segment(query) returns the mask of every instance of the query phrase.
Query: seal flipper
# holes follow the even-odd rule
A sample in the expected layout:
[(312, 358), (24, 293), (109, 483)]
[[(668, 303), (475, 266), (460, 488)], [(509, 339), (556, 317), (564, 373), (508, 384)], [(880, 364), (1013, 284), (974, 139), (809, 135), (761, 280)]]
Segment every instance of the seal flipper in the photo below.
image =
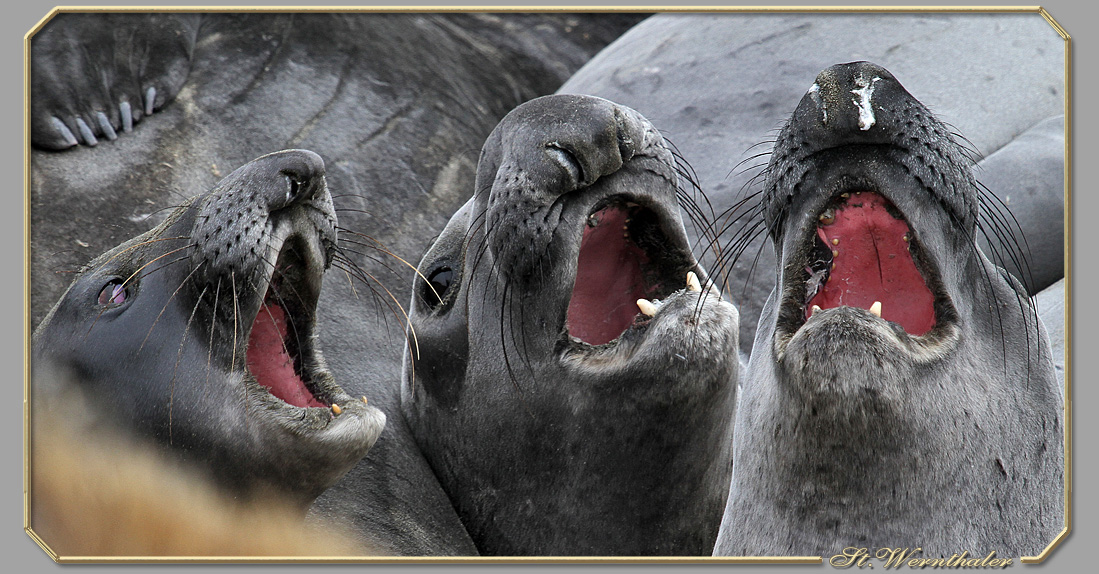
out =
[(182, 87), (189, 73), (201, 16), (196, 14), (59, 14), (31, 39), (32, 76), (31, 81), (31, 141), (35, 147), (60, 150), (80, 144), (94, 147), (101, 139), (114, 140), (118, 135), (132, 130), (134, 124), (172, 100)]

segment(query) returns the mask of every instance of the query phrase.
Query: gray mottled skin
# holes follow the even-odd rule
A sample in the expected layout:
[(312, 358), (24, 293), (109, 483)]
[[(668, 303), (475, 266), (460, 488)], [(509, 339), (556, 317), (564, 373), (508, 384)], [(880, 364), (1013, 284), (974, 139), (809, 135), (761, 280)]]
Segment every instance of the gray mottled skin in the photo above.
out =
[[(102, 419), (168, 447), (170, 455), (198, 466), (237, 496), (276, 494), (305, 507), (356, 464), (380, 436), (386, 418), (379, 410), (347, 395), (327, 372), (314, 335), (316, 300), (335, 239), (335, 218), (320, 158), (311, 152), (292, 150), (264, 156), (233, 172), (210, 191), (177, 209), (161, 225), (101, 255), (85, 267), (36, 331), (33, 342), (36, 399), (66, 392), (49, 386), (57, 380), (67, 380), (95, 403)], [(245, 368), (248, 334), (267, 293), (280, 301), (297, 336), (289, 346), (320, 396), (345, 408), (337, 418), (327, 407), (297, 408), (270, 395)], [(122, 281), (126, 294), (108, 303), (99, 293)]]
[[(138, 74), (140, 87), (155, 86), (158, 98), (175, 96), (114, 140), (53, 153), (37, 147), (31, 152), (31, 315), (36, 324), (59, 297), (72, 276), (65, 274), (124, 240), (149, 230), (185, 198), (212, 186), (232, 168), (268, 152), (289, 148), (308, 148), (323, 157), (341, 228), (339, 243), (360, 268), (383, 282), (401, 304), (408, 302), (413, 272), (391, 257), (370, 247), (376, 239), (396, 254), (414, 263), (468, 196), (473, 183), (478, 150), (491, 130), (508, 111), (527, 99), (553, 91), (588, 58), (642, 16), (630, 14), (352, 14), (233, 13), (201, 15), (191, 51), (174, 49), (154, 55), (166, 70), (170, 61), (188, 63), (187, 78), (174, 94), (170, 77)], [(391, 298), (375, 284), (335, 269), (326, 275), (318, 309), (318, 330), (329, 369), (351, 396), (364, 395), (388, 417), (382, 437), (361, 464), (316, 501), (312, 511), (327, 520), (342, 519), (383, 551), (404, 554), (472, 554), (477, 552), (409, 433), (398, 406), (404, 317), (384, 304)], [(131, 94), (108, 80), (126, 76), (127, 70), (101, 66), (69, 72), (68, 80), (96, 88), (46, 93), (48, 111), (92, 108), (111, 116), (121, 103), (96, 93)], [(104, 49), (95, 62), (115, 62), (113, 45), (100, 40), (97, 29), (118, 29), (131, 34), (135, 25), (118, 14), (60, 14), (47, 27), (68, 27), (82, 49)], [(67, 66), (63, 61), (44, 69), (34, 55), (43, 46), (38, 36), (31, 40), (32, 76)], [(42, 95), (37, 79), (32, 84), (32, 100)], [(57, 53), (73, 61), (81, 55), (63, 51)], [(82, 71), (92, 80), (70, 77)]]
[[(740, 388), (734, 445), (734, 475), (715, 555), (834, 555), (849, 547), (922, 547), (924, 557), (948, 556), (963, 549), (982, 556), (993, 549), (1002, 557), (1039, 554), (1064, 526), (1063, 396), (1052, 362), (1048, 337), (1020, 287), (975, 248), (976, 189), (965, 158), (944, 128), (888, 71), (866, 62), (834, 66), (821, 73), (776, 140), (763, 196), (764, 216), (778, 256), (777, 287), (765, 304), (752, 355)], [(836, 194), (859, 189), (876, 191), (895, 204), (913, 230), (912, 250), (935, 297), (936, 327), (922, 336), (913, 336), (862, 309), (846, 307), (821, 310), (805, 320), (805, 266), (820, 213)], [(860, 79), (880, 78), (872, 99), (877, 122), (868, 131), (859, 130), (849, 93)]]
[[(424, 278), (447, 266), (458, 274), (434, 307), (426, 282), (418, 280), (411, 307), (418, 354), (406, 359), (402, 406), (415, 437), (481, 553), (497, 555), (639, 555), (710, 554), (727, 489), (737, 358), (725, 351), (736, 346), (737, 312), (707, 291), (686, 291), (685, 272), (693, 270), (706, 279), (689, 251), (675, 196), (677, 178), (670, 154), (654, 127), (632, 110), (595, 97), (555, 96), (532, 100), (509, 114), (490, 136), (481, 155), (475, 195), (453, 218), (419, 266)], [(664, 240), (646, 250), (661, 261), (658, 274), (668, 286), (663, 306), (647, 326), (633, 326), (611, 343), (594, 348), (570, 336), (566, 316), (577, 272), (581, 240), (589, 215), (614, 197), (632, 201), (654, 212)]]
[[(906, 86), (942, 119), (968, 138), (982, 159), (977, 176), (999, 195), (1011, 197), (1010, 207), (1019, 218), (1034, 256), (1030, 261), (1035, 282), (1027, 285), (1033, 294), (1063, 275), (1062, 257), (1052, 255), (1063, 248), (1062, 234), (1051, 224), (1064, 218), (1044, 214), (1064, 209), (1063, 132), (1045, 131), (1056, 142), (1031, 146), (1023, 153), (1006, 153), (1016, 138), (1047, 119), (1064, 113), (1064, 41), (1039, 14), (872, 14), (658, 14), (630, 30), (572, 76), (559, 92), (596, 95), (632, 107), (654, 122), (692, 165), (718, 214), (760, 186), (748, 182), (766, 162), (771, 141), (817, 72), (837, 62), (872, 60), (904, 78)], [(774, 254), (761, 234), (752, 242), (734, 267), (708, 256), (701, 260), (718, 279), (728, 276), (727, 293), (739, 304), (742, 320), (741, 349), (750, 351), (762, 305), (773, 286)], [(755, 217), (727, 228), (725, 238), (738, 237), (760, 219)], [(996, 155), (1013, 158), (1011, 162), (992, 162)], [(687, 226), (692, 239), (700, 230)]]

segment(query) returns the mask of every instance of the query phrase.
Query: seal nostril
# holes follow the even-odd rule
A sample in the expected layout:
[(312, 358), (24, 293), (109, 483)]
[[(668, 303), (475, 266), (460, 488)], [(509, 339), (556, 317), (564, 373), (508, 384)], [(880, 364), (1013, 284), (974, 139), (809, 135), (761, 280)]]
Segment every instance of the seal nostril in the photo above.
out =
[(547, 151), (551, 158), (567, 171), (570, 177), (575, 181), (577, 186), (584, 184), (586, 180), (583, 166), (575, 154), (561, 145), (554, 142), (546, 144)]
[(286, 194), (286, 201), (288, 204), (296, 200), (301, 192), (302, 184), (298, 175), (284, 172), (283, 175), (285, 176), (288, 183), (288, 188)]

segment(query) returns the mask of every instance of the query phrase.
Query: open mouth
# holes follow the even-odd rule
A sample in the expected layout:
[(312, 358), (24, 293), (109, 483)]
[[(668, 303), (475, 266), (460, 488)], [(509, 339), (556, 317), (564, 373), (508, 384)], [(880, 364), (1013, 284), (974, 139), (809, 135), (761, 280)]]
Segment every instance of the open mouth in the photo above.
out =
[(577, 272), (567, 314), (567, 333), (574, 339), (589, 345), (603, 345), (615, 340), (631, 327), (644, 328), (652, 314), (639, 313), (639, 299), (652, 300), (657, 303), (683, 287), (687, 271), (701, 272), (689, 254), (666, 234), (659, 215), (653, 210), (622, 197), (612, 197), (596, 206), (591, 212), (584, 227), (577, 262)]
[(336, 401), (334, 384), (321, 382), (323, 370), (319, 350), (315, 347), (313, 334), (315, 310), (321, 271), (316, 265), (312, 265), (299, 252), (308, 249), (300, 240), (290, 239), (285, 242), (280, 252), (261, 306), (253, 322), (249, 337), (246, 357), (248, 369), (258, 383), (283, 402), (298, 407), (315, 407), (328, 408)]
[(925, 335), (944, 319), (938, 309), (945, 303), (945, 295), (936, 296), (937, 274), (930, 263), (923, 261), (915, 234), (899, 210), (883, 196), (869, 191), (852, 191), (835, 196), (818, 216), (812, 235), (808, 240), (812, 242), (802, 277), (804, 288), (803, 322), (819, 311), (845, 306), (861, 308), (897, 325), (912, 337)]

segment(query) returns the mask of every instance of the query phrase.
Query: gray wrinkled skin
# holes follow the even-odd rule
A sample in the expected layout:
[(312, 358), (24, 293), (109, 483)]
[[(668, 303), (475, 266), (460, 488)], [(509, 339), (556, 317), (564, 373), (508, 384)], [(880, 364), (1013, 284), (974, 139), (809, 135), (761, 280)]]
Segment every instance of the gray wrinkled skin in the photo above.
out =
[[(724, 502), (730, 469), (730, 441), (738, 362), (735, 354), (738, 313), (708, 291), (694, 292), (684, 289), (688, 269), (706, 278), (689, 252), (675, 197), (676, 175), (670, 154), (655, 128), (634, 111), (594, 97), (556, 96), (531, 100), (508, 115), (490, 136), (481, 155), (475, 196), (457, 213), (418, 267), (426, 279), (445, 266), (456, 272), (452, 284), (435, 300), (423, 278), (417, 281), (413, 296), (411, 323), (419, 353), (406, 356), (402, 407), (413, 433), (480, 552), (493, 555), (635, 555), (710, 554)], [(657, 213), (669, 263), (661, 273), (675, 288), (647, 327), (631, 327), (617, 340), (595, 348), (569, 336), (566, 315), (576, 275), (581, 239), (589, 215), (612, 197), (623, 197)]]
[[(57, 381), (66, 381), (95, 404), (98, 416), (115, 427), (155, 441), (174, 457), (199, 467), (235, 496), (277, 494), (305, 507), (347, 472), (375, 444), (386, 422), (384, 413), (347, 395), (328, 373), (315, 341), (314, 324), (321, 279), (335, 241), (335, 217), (321, 159), (310, 151), (292, 150), (263, 156), (233, 172), (203, 196), (185, 202), (159, 226), (101, 255), (85, 267), (35, 332), (32, 346), (36, 407), (68, 393)], [(292, 351), (304, 372), (319, 386), (314, 393), (344, 407), (337, 418), (327, 407), (302, 408), (285, 403), (260, 386), (245, 365), (249, 332), (267, 293), (279, 300), (296, 335)], [(126, 292), (109, 303), (99, 293), (121, 282)]]
[[(924, 557), (948, 556), (963, 549), (982, 556), (994, 549), (1000, 557), (1039, 554), (1064, 526), (1063, 394), (1051, 360), (1049, 339), (1019, 285), (975, 248), (976, 189), (963, 155), (942, 125), (884, 69), (864, 62), (834, 66), (822, 72), (778, 137), (768, 170), (763, 201), (765, 216), (778, 258), (777, 287), (766, 303), (739, 396), (734, 446), (735, 468), (715, 555), (835, 555), (847, 547), (922, 547)], [(878, 191), (898, 208), (913, 231), (912, 250), (936, 299), (936, 327), (918, 338), (860, 308), (845, 307), (821, 310), (805, 321), (805, 264), (820, 213), (833, 196), (858, 189)], [(872, 100), (877, 123), (862, 131), (848, 92), (872, 77), (880, 78)]]

